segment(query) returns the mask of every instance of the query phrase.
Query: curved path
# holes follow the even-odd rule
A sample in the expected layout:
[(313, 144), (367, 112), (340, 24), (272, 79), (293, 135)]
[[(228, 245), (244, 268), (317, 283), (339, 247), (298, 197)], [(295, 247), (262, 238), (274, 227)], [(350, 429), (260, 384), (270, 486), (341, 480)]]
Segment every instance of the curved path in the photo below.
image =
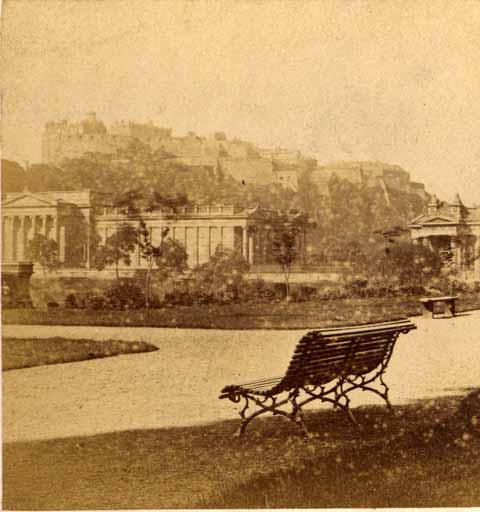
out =
[[(119, 430), (191, 425), (236, 417), (236, 406), (230, 402), (217, 399), (219, 390), (226, 384), (283, 374), (296, 342), (305, 330), (286, 331), (260, 330), (240, 331), (111, 327), (21, 326), (5, 325), (2, 335), (12, 337), (39, 337), (60, 336), (74, 338), (144, 340), (155, 344), (160, 349), (155, 352), (3, 372), (3, 442), (94, 434)], [(400, 403), (415, 399), (462, 392), (467, 387), (480, 386), (480, 310), (451, 319), (413, 319), (419, 329), (400, 337), (386, 375), (393, 403)], [(380, 403), (376, 395), (360, 393), (353, 397), (353, 405)]]

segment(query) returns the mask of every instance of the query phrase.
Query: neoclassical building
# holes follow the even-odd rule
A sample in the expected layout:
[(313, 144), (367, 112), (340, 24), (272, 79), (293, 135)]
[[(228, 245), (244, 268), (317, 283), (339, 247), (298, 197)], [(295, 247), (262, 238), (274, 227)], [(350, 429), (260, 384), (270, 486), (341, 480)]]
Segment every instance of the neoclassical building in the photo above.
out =
[[(153, 242), (159, 242), (163, 228), (169, 227), (168, 236), (184, 245), (188, 258), (188, 266), (192, 268), (208, 261), (218, 246), (237, 251), (252, 265), (272, 264), (272, 212), (258, 207), (246, 208), (227, 205), (197, 206), (182, 207), (176, 211), (167, 208), (130, 214), (126, 210), (99, 203), (90, 191), (68, 192), (48, 192), (36, 193), (25, 191), (21, 193), (7, 194), (2, 203), (2, 254), (4, 262), (20, 262), (28, 260), (27, 245), (37, 232), (57, 241), (59, 262), (62, 268), (90, 269), (95, 266), (95, 250), (123, 224), (138, 226), (142, 219), (150, 231)], [(132, 255), (130, 269), (143, 268), (146, 264), (137, 248)], [(305, 259), (306, 237), (305, 232), (298, 240), (301, 253)]]
[(444, 202), (433, 196), (423, 213), (411, 221), (409, 226), (411, 230), (411, 236), (414, 242), (424, 244), (440, 254), (445, 261), (453, 265), (458, 269), (465, 279), (472, 281), (480, 281), (480, 207), (469, 208), (465, 206), (457, 194), (451, 203)]
[(92, 257), (91, 253), (93, 240), (91, 240), (92, 210), (91, 195), (90, 191), (34, 192), (25, 191), (20, 193), (9, 193), (2, 199), (2, 258), (3, 262), (23, 262), (29, 259), (27, 252), (28, 244), (35, 234), (39, 233), (55, 241), (58, 247), (58, 259), (61, 264), (71, 267), (80, 267), (89, 268)]

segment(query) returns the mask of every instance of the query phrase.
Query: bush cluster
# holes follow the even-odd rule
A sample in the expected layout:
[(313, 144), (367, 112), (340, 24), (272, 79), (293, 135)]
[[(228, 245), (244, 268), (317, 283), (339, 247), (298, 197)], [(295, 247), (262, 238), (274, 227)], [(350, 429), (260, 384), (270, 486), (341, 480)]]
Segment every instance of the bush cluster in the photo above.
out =
[[(451, 275), (443, 274), (438, 258), (426, 249), (407, 244), (402, 244), (397, 246), (386, 255), (380, 255), (370, 273), (351, 275), (347, 283), (325, 283), (310, 286), (295, 284), (291, 285), (290, 301), (294, 302), (319, 301), (343, 299), (398, 297), (453, 293), (479, 293), (479, 285), (474, 288), (461, 283)], [(219, 248), (209, 261), (194, 270), (189, 277), (180, 281), (166, 280), (165, 276), (152, 274), (149, 301), (151, 309), (166, 306), (247, 303), (273, 303), (285, 299), (285, 286), (284, 282), (270, 283), (260, 279), (247, 279), (248, 263), (237, 253)], [(104, 292), (92, 294), (81, 299), (73, 294), (67, 296), (65, 302), (66, 308), (115, 309), (142, 309), (145, 305), (145, 292), (141, 280), (122, 279), (117, 281)], [(55, 307), (51, 302), (48, 307)]]
[(133, 281), (129, 280), (119, 280), (107, 289), (104, 293), (98, 294), (89, 294), (82, 298), (79, 298), (73, 293), (67, 295), (65, 301), (65, 307), (72, 309), (78, 308), (95, 309), (112, 309), (116, 310), (137, 309), (143, 308), (145, 304), (145, 295), (142, 287)]

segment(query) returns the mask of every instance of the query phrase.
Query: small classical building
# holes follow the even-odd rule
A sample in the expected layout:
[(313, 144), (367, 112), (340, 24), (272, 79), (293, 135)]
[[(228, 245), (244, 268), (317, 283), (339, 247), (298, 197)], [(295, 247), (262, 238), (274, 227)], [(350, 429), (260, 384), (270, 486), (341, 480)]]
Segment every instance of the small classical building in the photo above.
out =
[[(2, 203), (2, 253), (4, 262), (20, 262), (28, 260), (27, 246), (37, 232), (57, 241), (59, 261), (62, 268), (78, 268), (89, 269), (94, 267), (96, 249), (123, 224), (138, 226), (142, 220), (150, 231), (153, 242), (160, 242), (162, 230), (169, 228), (168, 236), (184, 245), (188, 258), (188, 266), (192, 268), (208, 261), (218, 246), (239, 252), (251, 265), (273, 264), (272, 247), (272, 212), (258, 207), (248, 208), (224, 205), (183, 207), (176, 210), (168, 209), (147, 210), (132, 214), (123, 209), (100, 203), (90, 191), (68, 192), (48, 192), (36, 193), (25, 191), (21, 193), (7, 194)], [(141, 268), (147, 265), (137, 248), (132, 255), (130, 269)], [(306, 239), (304, 235), (299, 237), (301, 252), (305, 255)]]
[(3, 262), (22, 262), (28, 260), (27, 248), (36, 233), (40, 233), (56, 242), (58, 247), (58, 257), (60, 264), (67, 266), (89, 268), (92, 257), (91, 253), (92, 243), (91, 237), (92, 213), (92, 196), (90, 191), (84, 191), (34, 192), (25, 191), (20, 193), (9, 193), (2, 199), (2, 258)]
[(480, 207), (469, 208), (465, 206), (457, 194), (451, 203), (443, 202), (433, 196), (423, 213), (411, 221), (410, 227), (411, 231), (411, 236), (414, 242), (424, 244), (440, 254), (444, 260), (455, 266), (466, 279), (472, 281), (480, 281)]

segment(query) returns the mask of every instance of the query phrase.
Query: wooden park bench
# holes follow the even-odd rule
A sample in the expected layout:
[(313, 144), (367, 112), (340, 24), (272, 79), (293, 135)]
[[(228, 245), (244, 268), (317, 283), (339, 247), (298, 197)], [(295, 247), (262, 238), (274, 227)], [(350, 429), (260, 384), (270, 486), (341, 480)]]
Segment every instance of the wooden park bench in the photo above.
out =
[(228, 399), (235, 403), (243, 402), (240, 412), (241, 424), (235, 435), (239, 436), (244, 433), (250, 421), (262, 414), (269, 412), (275, 415), (281, 415), (293, 421), (308, 435), (308, 430), (304, 421), (302, 409), (307, 403), (317, 400), (330, 403), (346, 412), (349, 418), (355, 425), (359, 426), (349, 407), (350, 401), (348, 394), (353, 390), (371, 391), (384, 399), (388, 408), (393, 411), (388, 396), (389, 389), (383, 378), (398, 336), (416, 328), (415, 324), (406, 319), (394, 321), (350, 327), (321, 329), (309, 332), (303, 336), (297, 344), (285, 375), (237, 385), (228, 385), (222, 389), (219, 399)]
[(454, 317), (456, 313), (455, 306), (455, 302), (458, 296), (444, 296), (442, 297), (432, 297), (422, 298), (418, 300), (423, 304), (424, 308), (424, 314), (428, 315), (431, 311), (432, 318), (439, 314), (443, 315), (447, 309), (450, 316)]

